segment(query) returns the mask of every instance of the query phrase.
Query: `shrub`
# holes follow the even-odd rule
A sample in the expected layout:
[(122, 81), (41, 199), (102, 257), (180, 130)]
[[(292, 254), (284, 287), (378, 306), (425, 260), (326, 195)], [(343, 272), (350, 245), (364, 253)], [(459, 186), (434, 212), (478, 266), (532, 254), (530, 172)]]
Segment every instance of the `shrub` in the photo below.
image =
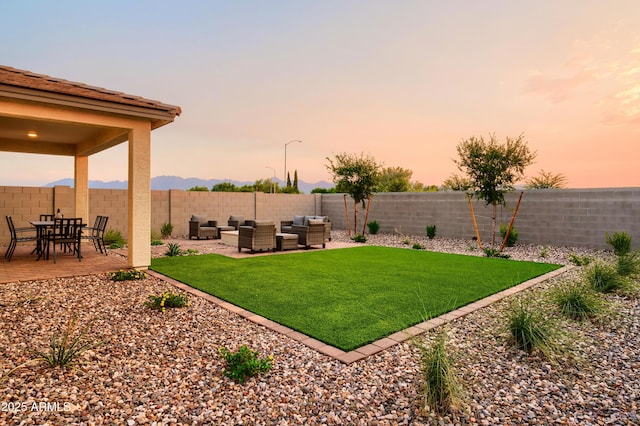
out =
[(528, 300), (515, 302), (511, 307), (508, 313), (508, 327), (511, 343), (516, 348), (530, 353), (537, 348), (544, 355), (548, 357), (552, 356), (555, 348), (553, 341), (554, 336), (556, 333), (551, 323), (545, 315), (535, 309)]
[(567, 255), (569, 262), (576, 266), (586, 266), (593, 262), (593, 258), (589, 256), (581, 256), (575, 254), (575, 253), (571, 253)]
[(452, 367), (452, 362), (446, 350), (446, 332), (442, 331), (437, 337), (435, 341), (431, 347), (421, 347), (420, 365), (424, 377), (423, 390), (425, 401), (430, 408), (437, 412), (441, 413), (446, 412), (453, 403), (458, 399), (461, 389), (457, 378)]
[(572, 284), (562, 285), (555, 288), (551, 291), (551, 295), (554, 302), (564, 316), (581, 321), (590, 318), (596, 318), (604, 312), (605, 308), (605, 302), (586, 285), (579, 283), (570, 283)]
[(365, 236), (362, 234), (356, 234), (355, 236), (351, 238), (354, 242), (361, 243), (365, 243), (367, 240), (366, 236)]
[(146, 275), (144, 271), (133, 269), (131, 270), (120, 270), (111, 274), (110, 279), (114, 281), (139, 280), (144, 279)]
[(493, 248), (483, 248), (486, 257), (494, 257), (498, 258), (509, 259), (510, 255), (502, 253), (497, 249)]
[(105, 245), (111, 249), (115, 249), (120, 248), (126, 245), (127, 241), (123, 237), (119, 230), (110, 229), (105, 231), (103, 238)]
[(413, 249), (419, 250), (424, 249), (424, 246), (422, 244), (415, 242), (412, 246)]
[(152, 246), (159, 246), (165, 244), (160, 240), (152, 240), (151, 243)]
[(436, 234), (436, 225), (427, 225), (426, 228), (426, 234), (429, 239), (431, 239), (435, 238)]
[(176, 256), (178, 256), (182, 254), (182, 250), (179, 244), (177, 243), (169, 243), (168, 245), (168, 249), (166, 253), (166, 255), (171, 257)]
[(539, 256), (542, 258), (546, 258), (549, 252), (549, 248), (547, 247), (541, 247), (539, 251)]
[(584, 275), (587, 283), (595, 290), (599, 292), (606, 293), (614, 292), (622, 289), (626, 287), (625, 279), (619, 275), (615, 266), (611, 264), (600, 262), (595, 262), (591, 266)]
[(161, 227), (160, 231), (163, 239), (165, 239), (171, 235), (173, 231), (173, 225), (170, 223), (165, 223), (161, 225)]
[(272, 368), (273, 358), (271, 355), (266, 358), (258, 358), (258, 352), (250, 349), (245, 345), (239, 348), (237, 352), (231, 352), (225, 347), (219, 348), (219, 353), (224, 359), (226, 363), (226, 367), (223, 371), (224, 375), (239, 383), (244, 383), (247, 378), (263, 373), (267, 373)]
[[(516, 242), (517, 242), (519, 233), (518, 232), (515, 227), (512, 227), (506, 242), (506, 246), (511, 247), (515, 246)], [(504, 240), (508, 227), (508, 226), (504, 224), (500, 224), (500, 234), (502, 239)]]
[(374, 235), (378, 233), (380, 228), (380, 226), (378, 222), (374, 220), (375, 221), (368, 222), (367, 225), (368, 229), (370, 234)]
[(640, 272), (640, 252), (636, 251), (623, 255), (617, 257), (616, 269), (618, 274), (625, 277), (632, 276), (637, 276)]
[(190, 306), (187, 294), (185, 293), (177, 293), (167, 290), (158, 296), (154, 295), (148, 295), (148, 301), (144, 303), (148, 307), (164, 312), (166, 308), (177, 308), (185, 306)]
[(614, 252), (617, 256), (621, 256), (625, 255), (629, 253), (631, 249), (631, 237), (629, 237), (625, 231), (620, 232), (616, 232), (611, 236), (606, 232), (606, 243), (612, 246)]
[(410, 237), (405, 237), (402, 242), (403, 242), (404, 245), (408, 245), (411, 244), (411, 240)]

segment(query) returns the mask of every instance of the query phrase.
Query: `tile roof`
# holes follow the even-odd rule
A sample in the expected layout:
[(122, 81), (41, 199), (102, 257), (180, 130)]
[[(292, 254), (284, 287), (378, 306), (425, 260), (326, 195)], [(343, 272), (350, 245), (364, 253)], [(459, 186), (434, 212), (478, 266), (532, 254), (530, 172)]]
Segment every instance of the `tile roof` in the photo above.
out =
[(60, 94), (109, 102), (164, 111), (176, 115), (181, 115), (181, 108), (173, 105), (165, 104), (161, 102), (98, 87), (90, 86), (85, 84), (52, 77), (6, 66), (0, 65), (0, 84), (8, 85)]

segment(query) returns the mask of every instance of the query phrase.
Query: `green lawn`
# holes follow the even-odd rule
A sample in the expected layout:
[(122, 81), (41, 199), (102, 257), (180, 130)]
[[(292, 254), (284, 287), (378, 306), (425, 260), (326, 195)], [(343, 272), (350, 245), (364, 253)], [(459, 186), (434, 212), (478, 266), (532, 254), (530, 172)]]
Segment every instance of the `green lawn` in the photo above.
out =
[(434, 317), (558, 268), (558, 265), (373, 246), (300, 252), (290, 254), (233, 259), (218, 255), (167, 257), (153, 259), (151, 269), (343, 350), (348, 351), (430, 318)]

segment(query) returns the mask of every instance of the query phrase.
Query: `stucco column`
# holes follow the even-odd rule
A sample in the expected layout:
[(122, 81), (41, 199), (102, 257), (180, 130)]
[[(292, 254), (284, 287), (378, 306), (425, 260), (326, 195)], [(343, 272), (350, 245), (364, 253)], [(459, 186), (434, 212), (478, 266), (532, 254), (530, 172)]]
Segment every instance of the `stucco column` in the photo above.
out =
[(89, 204), (88, 181), (88, 156), (75, 156), (74, 165), (74, 184), (75, 206), (74, 216), (83, 218), (83, 223), (88, 223), (89, 217)]
[(146, 269), (150, 264), (151, 258), (150, 244), (151, 218), (150, 163), (150, 122), (144, 122), (129, 131), (128, 168), (128, 262), (130, 267)]

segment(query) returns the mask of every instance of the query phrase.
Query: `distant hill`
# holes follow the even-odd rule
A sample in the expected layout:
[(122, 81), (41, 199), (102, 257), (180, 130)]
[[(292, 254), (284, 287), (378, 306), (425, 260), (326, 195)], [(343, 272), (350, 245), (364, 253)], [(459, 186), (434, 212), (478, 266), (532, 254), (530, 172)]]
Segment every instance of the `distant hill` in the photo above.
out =
[[(237, 186), (249, 185), (255, 183), (252, 181), (242, 181), (215, 179), (184, 178), (177, 176), (158, 176), (151, 179), (151, 190), (165, 190), (174, 189), (187, 190), (196, 186), (203, 186), (209, 189), (216, 184), (224, 182), (230, 182)], [(88, 184), (89, 188), (102, 189), (127, 189), (128, 181), (112, 181), (106, 182), (98, 180), (90, 180)], [(313, 183), (309, 183), (299, 180), (298, 186), (301, 191), (308, 194), (315, 188), (330, 188), (334, 186), (331, 183), (326, 181), (321, 181)], [(72, 178), (67, 178), (46, 184), (45, 187), (62, 186), (73, 186), (74, 182)], [(282, 187), (284, 183), (280, 180), (275, 180)]]

